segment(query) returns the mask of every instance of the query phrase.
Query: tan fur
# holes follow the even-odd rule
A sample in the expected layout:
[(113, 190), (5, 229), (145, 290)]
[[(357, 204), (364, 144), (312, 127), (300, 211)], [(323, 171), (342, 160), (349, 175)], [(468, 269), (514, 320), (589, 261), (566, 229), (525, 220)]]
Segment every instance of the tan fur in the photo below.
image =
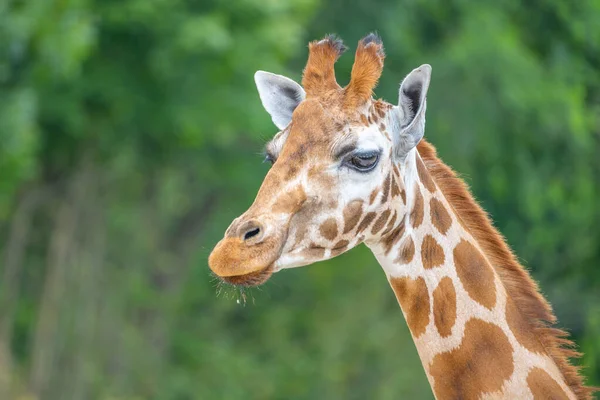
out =
[(427, 234), (424, 238), (421, 245), (421, 256), (423, 267), (426, 269), (431, 269), (440, 266), (444, 263), (445, 259), (444, 251), (433, 236)]
[(458, 277), (467, 292), (472, 299), (491, 310), (496, 305), (496, 293), (493, 270), (487, 261), (476, 247), (466, 240), (462, 239), (456, 246), (453, 251), (454, 263)]
[(474, 200), (465, 183), (457, 177), (452, 169), (439, 160), (434, 147), (423, 139), (417, 147), (427, 169), (463, 223), (478, 242), (503, 282), (509, 296), (529, 321), (530, 328), (536, 335), (556, 364), (564, 377), (566, 382), (579, 399), (592, 399), (593, 388), (585, 386), (579, 372), (579, 368), (570, 364), (568, 359), (580, 357), (580, 353), (574, 350), (575, 344), (568, 337), (567, 331), (551, 327), (557, 321), (550, 306), (540, 293), (538, 287), (524, 267), (520, 265), (502, 236), (493, 226), (488, 216)]
[(306, 67), (303, 72), (302, 84), (308, 96), (318, 96), (327, 91), (334, 91), (342, 88), (337, 83), (335, 77), (334, 64), (345, 49), (342, 43), (333, 36), (328, 36), (320, 41), (314, 41), (309, 44), (309, 55)]
[(407, 264), (411, 262), (414, 256), (415, 252), (415, 247), (414, 242), (411, 236), (408, 236), (404, 241), (401, 246), (396, 262), (402, 264)]
[(385, 56), (382, 44), (375, 42), (365, 43), (364, 38), (359, 44), (356, 52), (355, 59), (352, 69), (350, 82), (345, 90), (345, 96), (344, 105), (346, 109), (355, 109), (368, 101), (372, 96), (373, 91), (381, 75)]
[[(430, 372), (435, 382), (433, 390), (437, 398), (444, 399), (478, 400), (483, 393), (490, 393), (499, 391), (506, 380), (510, 378), (514, 370), (514, 364), (512, 354), (513, 350), (508, 339), (501, 329), (496, 325), (474, 318), (467, 321), (464, 331), (465, 335), (459, 347), (449, 352), (441, 353), (435, 356), (431, 364)], [(489, 360), (495, 360), (491, 364)]]
[(424, 200), (418, 185), (415, 185), (415, 199), (414, 203), (413, 208), (410, 214), (410, 219), (412, 223), (413, 228), (418, 228), (423, 221), (424, 213)]
[(429, 323), (430, 305), (430, 301), (426, 283), (422, 276), (415, 279), (409, 277), (391, 278), (390, 283), (401, 307), (405, 311), (407, 323), (415, 339), (425, 332), (426, 328)]
[(447, 277), (442, 278), (435, 290), (433, 292), (433, 312), (435, 325), (441, 337), (446, 337), (452, 334), (452, 328), (455, 324), (457, 313), (456, 293), (453, 284), (452, 279), (446, 276)]
[(534, 400), (566, 400), (568, 398), (558, 383), (545, 371), (539, 368), (533, 368), (529, 373), (527, 379), (527, 383), (534, 397)]
[(430, 199), (430, 210), (431, 220), (433, 224), (439, 232), (444, 236), (452, 224), (452, 220), (448, 212), (442, 203), (442, 202), (435, 198)]

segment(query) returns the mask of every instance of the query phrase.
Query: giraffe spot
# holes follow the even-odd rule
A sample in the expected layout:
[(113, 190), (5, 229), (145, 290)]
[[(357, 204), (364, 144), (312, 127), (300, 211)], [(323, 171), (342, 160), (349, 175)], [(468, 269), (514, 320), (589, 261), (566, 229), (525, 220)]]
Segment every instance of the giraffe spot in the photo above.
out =
[(396, 181), (396, 179), (392, 179), (391, 188), (391, 195), (394, 199), (395, 198), (401, 194), (399, 182)]
[(349, 242), (348, 240), (341, 240), (335, 244), (331, 250), (331, 254), (332, 256), (336, 256), (342, 253), (347, 250)]
[(387, 255), (404, 234), (405, 228), (404, 217), (397, 227), (396, 227), (390, 232), (386, 236), (382, 241), (383, 245), (385, 249), (385, 254)]
[(344, 223), (344, 234), (349, 232), (355, 227), (359, 220), (362, 214), (362, 201), (356, 200), (351, 202), (345, 207), (343, 211)]
[(391, 213), (390, 209), (386, 210), (378, 217), (373, 226), (371, 233), (374, 234), (378, 233), (385, 225)]
[(400, 176), (400, 172), (398, 167), (396, 163), (393, 163), (392, 165), (395, 176), (399, 178)]
[(370, 115), (371, 119), (374, 123), (378, 123), (381, 117), (377, 114), (375, 109), (371, 108), (370, 111)]
[(523, 315), (519, 309), (517, 308), (512, 299), (508, 298), (506, 306), (506, 319), (510, 329), (519, 343), (527, 349), (533, 352), (544, 353), (545, 349), (533, 332), (533, 326)]
[(424, 186), (426, 187), (429, 192), (433, 193), (437, 190), (433, 180), (420, 157), (417, 157), (416, 163), (417, 165), (417, 171), (419, 179)]
[(298, 186), (291, 190), (292, 191), (287, 191), (278, 198), (274, 205), (272, 209), (273, 213), (293, 213), (299, 209), (301, 205), (305, 202), (306, 198), (306, 194), (301, 186)]
[(378, 193), (379, 193), (380, 189), (378, 187), (371, 192), (369, 199), (369, 205), (373, 204)]
[(369, 123), (367, 119), (364, 114), (361, 114), (360, 117), (361, 121), (364, 126), (369, 126)]
[(423, 277), (419, 277), (415, 279), (408, 277), (403, 277), (399, 278), (391, 278), (390, 282), (399, 303), (406, 316), (407, 323), (415, 339), (425, 332), (426, 328), (429, 323), (430, 305), (429, 295), (425, 281)]
[(444, 277), (433, 292), (433, 312), (435, 325), (441, 337), (446, 337), (452, 334), (452, 328), (455, 324), (457, 308), (456, 305), (456, 294), (451, 277)]
[(433, 197), (430, 202), (430, 210), (431, 220), (433, 224), (436, 228), (441, 234), (445, 235), (452, 223), (452, 220), (449, 213), (446, 209), (441, 201)]
[(383, 184), (383, 194), (381, 200), (381, 204), (383, 204), (387, 201), (390, 190), (391, 174), (388, 173)]
[(421, 224), (423, 220), (424, 214), (424, 201), (419, 186), (415, 183), (415, 200), (413, 208), (410, 215), (411, 220), (413, 228), (418, 228)]
[(306, 259), (309, 260), (322, 260), (324, 257), (325, 253), (325, 249), (317, 246), (314, 244), (309, 247), (305, 249), (301, 252), (301, 256)]
[(332, 240), (336, 238), (338, 233), (337, 222), (335, 218), (329, 218), (321, 224), (319, 229), (321, 234), (324, 238), (328, 240)]
[(415, 247), (413, 239), (409, 236), (402, 242), (397, 259), (395, 261), (396, 263), (407, 264), (411, 262), (414, 256), (415, 251)]
[(514, 369), (513, 350), (505, 334), (497, 325), (473, 318), (466, 322), (462, 341), (459, 347), (453, 350), (436, 355), (431, 362), (429, 371), (435, 382), (433, 389), (437, 399), (479, 399), (483, 393), (497, 392), (501, 389), (505, 381), (511, 377)]
[(400, 195), (404, 204), (406, 204), (406, 193), (404, 189), (402, 189), (400, 193)]
[(386, 127), (384, 123), (380, 123), (379, 127), (382, 132), (384, 132), (386, 129)]
[(286, 172), (285, 180), (290, 180), (294, 178), (297, 174), (298, 172), (298, 168), (295, 166), (293, 165), (289, 167)]
[(332, 250), (336, 250), (347, 247), (347, 246), (349, 243), (349, 241), (347, 240), (340, 240), (333, 246)]
[(433, 236), (427, 234), (424, 238), (421, 245), (421, 256), (424, 269), (431, 269), (435, 267), (440, 266), (444, 263), (445, 259), (444, 252), (442, 248)]
[(366, 229), (371, 223), (373, 221), (377, 214), (374, 212), (368, 212), (360, 223), (357, 229), (357, 233), (359, 233)]
[(330, 200), (325, 203), (326, 204), (326, 208), (330, 210), (333, 210), (338, 208), (338, 200), (336, 199), (328, 199)]
[(301, 243), (304, 239), (308, 231), (308, 227), (307, 224), (302, 224), (297, 227), (295, 238), (295, 243), (297, 244)]
[(492, 309), (496, 301), (494, 274), (491, 266), (479, 251), (470, 243), (463, 239), (455, 248), (453, 252), (455, 265), (459, 279), (467, 292), (471, 298), (489, 309)]
[[(311, 182), (317, 182), (321, 188), (328, 188), (334, 185), (334, 177), (330, 174), (322, 172), (326, 168), (321, 164), (317, 164), (312, 166), (308, 170), (308, 176)], [(288, 181), (291, 177), (287, 179)]]
[(397, 213), (395, 210), (394, 212), (391, 219), (387, 224), (387, 228), (383, 231), (381, 235), (386, 235), (395, 227), (395, 223), (397, 218)]
[(565, 400), (569, 398), (564, 391), (556, 381), (545, 371), (538, 367), (534, 367), (529, 373), (526, 380), (535, 400)]

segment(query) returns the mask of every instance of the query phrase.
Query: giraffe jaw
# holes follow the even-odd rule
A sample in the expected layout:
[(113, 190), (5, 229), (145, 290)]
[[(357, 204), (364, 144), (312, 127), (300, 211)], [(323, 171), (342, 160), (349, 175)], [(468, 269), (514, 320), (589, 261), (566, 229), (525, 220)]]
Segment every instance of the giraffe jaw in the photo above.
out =
[(262, 285), (264, 283), (270, 278), (274, 271), (273, 264), (272, 264), (262, 269), (246, 274), (241, 275), (218, 277), (223, 281), (231, 285), (238, 286), (250, 287)]
[(266, 239), (262, 242), (254, 244), (248, 244), (236, 237), (226, 237), (218, 243), (209, 256), (209, 266), (215, 276), (219, 278), (226, 283), (238, 286), (257, 286), (262, 284), (267, 281), (275, 270), (275, 264), (281, 255), (282, 245), (286, 237), (282, 235), (278, 235)]

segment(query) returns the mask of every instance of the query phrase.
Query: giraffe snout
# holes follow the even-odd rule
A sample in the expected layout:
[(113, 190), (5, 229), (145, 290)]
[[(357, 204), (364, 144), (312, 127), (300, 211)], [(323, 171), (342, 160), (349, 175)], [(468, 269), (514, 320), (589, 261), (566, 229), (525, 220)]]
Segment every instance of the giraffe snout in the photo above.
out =
[(255, 285), (263, 283), (271, 275), (275, 263), (279, 257), (287, 237), (287, 229), (278, 229), (280, 224), (265, 217), (261, 218), (254, 216), (243, 216), (233, 221), (222, 240), (216, 245), (209, 257), (209, 267), (216, 275), (227, 282), (238, 285)]

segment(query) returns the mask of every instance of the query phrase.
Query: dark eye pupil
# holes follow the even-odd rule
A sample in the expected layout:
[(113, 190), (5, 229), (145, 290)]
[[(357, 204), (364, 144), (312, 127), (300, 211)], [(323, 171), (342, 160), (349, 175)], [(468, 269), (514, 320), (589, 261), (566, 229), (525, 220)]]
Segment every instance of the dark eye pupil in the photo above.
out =
[(369, 168), (374, 165), (374, 164), (377, 160), (377, 155), (372, 155), (368, 156), (353, 156), (351, 160), (351, 163), (356, 167), (360, 169), (365, 169)]

